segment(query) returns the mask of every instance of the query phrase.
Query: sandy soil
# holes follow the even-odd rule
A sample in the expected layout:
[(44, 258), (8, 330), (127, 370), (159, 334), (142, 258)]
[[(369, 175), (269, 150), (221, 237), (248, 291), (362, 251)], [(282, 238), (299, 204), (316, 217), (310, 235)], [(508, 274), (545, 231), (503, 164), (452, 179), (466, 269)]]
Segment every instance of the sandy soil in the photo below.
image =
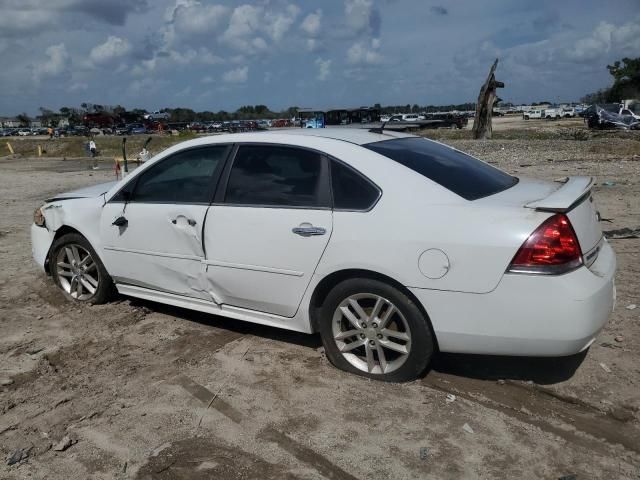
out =
[[(109, 163), (97, 172), (89, 170), (90, 161), (0, 157), (0, 414), (0, 451), (5, 459), (22, 449), (29, 456), (13, 465), (0, 464), (0, 478), (97, 479), (299, 478), (303, 479), (528, 478), (556, 478), (574, 473), (579, 478), (637, 478), (640, 474), (640, 330), (637, 310), (624, 308), (640, 302), (640, 239), (611, 240), (619, 258), (617, 309), (588, 353), (564, 359), (503, 358), (462, 355), (439, 355), (425, 378), (406, 384), (384, 384), (355, 377), (334, 369), (323, 356), (318, 338), (125, 298), (100, 306), (79, 306), (66, 302), (49, 280), (32, 264), (28, 233), (33, 211), (47, 195), (113, 178)], [(573, 174), (597, 176), (596, 198), (607, 229), (640, 226), (640, 169), (638, 136), (589, 138), (583, 141), (558, 138), (519, 138), (477, 142), (459, 137), (457, 132), (428, 133), (516, 174), (552, 179)], [(71, 445), (62, 452), (54, 449), (66, 435)], [(559, 123), (541, 129), (566, 128)]]

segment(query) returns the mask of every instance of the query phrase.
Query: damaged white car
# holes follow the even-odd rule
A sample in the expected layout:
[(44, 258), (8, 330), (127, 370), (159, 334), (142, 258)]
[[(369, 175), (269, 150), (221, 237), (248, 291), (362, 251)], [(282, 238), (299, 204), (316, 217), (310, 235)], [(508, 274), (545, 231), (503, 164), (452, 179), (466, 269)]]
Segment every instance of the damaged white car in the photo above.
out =
[(49, 199), (36, 213), (32, 230), (33, 256), (40, 267), (51, 275), (63, 294), (72, 301), (102, 303), (116, 290), (121, 294), (257, 323), (321, 335), (329, 360), (341, 369), (369, 377), (393, 381), (411, 380), (423, 373), (435, 351), (487, 354), (550, 356), (570, 355), (588, 348), (609, 317), (614, 304), (616, 259), (600, 228), (589, 177), (571, 177), (562, 182), (547, 182), (515, 177), (446, 145), (402, 133), (353, 129), (299, 130), (277, 133), (251, 133), (208, 137), (181, 143), (157, 155), (118, 183), (95, 186)]

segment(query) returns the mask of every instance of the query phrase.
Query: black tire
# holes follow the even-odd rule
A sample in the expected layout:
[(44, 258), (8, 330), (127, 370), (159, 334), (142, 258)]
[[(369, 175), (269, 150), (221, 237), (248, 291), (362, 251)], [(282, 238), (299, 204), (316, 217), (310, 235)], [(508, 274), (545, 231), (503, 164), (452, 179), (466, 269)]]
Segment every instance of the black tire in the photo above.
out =
[[(55, 240), (49, 252), (49, 267), (53, 280), (63, 293), (68, 300), (81, 303), (102, 304), (108, 302), (113, 295), (115, 290), (113, 282), (96, 252), (86, 238), (79, 234), (75, 233), (70, 233), (62, 236)], [(95, 292), (91, 293), (85, 288), (88, 293), (83, 296), (76, 298), (65, 289), (62, 278), (59, 274), (57, 266), (57, 260), (61, 250), (75, 245), (80, 247), (90, 255), (96, 269), (91, 270), (97, 272), (91, 276), (95, 279), (97, 274), (97, 287), (95, 287)]]
[[(320, 309), (318, 326), (327, 357), (334, 366), (345, 371), (369, 378), (391, 382), (402, 382), (414, 380), (422, 375), (428, 366), (435, 349), (435, 344), (428, 321), (420, 309), (409, 296), (398, 289), (382, 281), (365, 278), (355, 278), (345, 280), (335, 286), (329, 293)], [(386, 374), (380, 371), (373, 373), (356, 367), (340, 352), (337, 342), (334, 338), (334, 323), (346, 322), (345, 317), (338, 321), (340, 314), (336, 312), (340, 305), (353, 295), (368, 294), (381, 297), (391, 303), (402, 315), (410, 332), (410, 349), (404, 360), (398, 368)], [(352, 350), (355, 352), (363, 350), (367, 345)], [(375, 358), (379, 361), (379, 356), (376, 352)], [(401, 318), (395, 314), (393, 318)], [(385, 335), (384, 340), (389, 340)]]

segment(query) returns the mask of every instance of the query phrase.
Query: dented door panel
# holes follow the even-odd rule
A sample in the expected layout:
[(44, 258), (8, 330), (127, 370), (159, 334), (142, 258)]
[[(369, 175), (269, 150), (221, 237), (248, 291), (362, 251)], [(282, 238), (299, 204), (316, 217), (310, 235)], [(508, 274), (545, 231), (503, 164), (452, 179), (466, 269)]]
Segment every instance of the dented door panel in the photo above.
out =
[[(211, 300), (203, 263), (204, 255), (202, 237), (202, 230), (207, 209), (207, 205), (195, 205), (181, 204), (177, 205), (133, 203), (127, 204), (125, 209), (124, 203), (107, 203), (103, 210), (101, 224), (101, 236), (103, 240), (104, 259), (107, 269), (117, 283), (125, 283), (182, 295)], [(112, 225), (119, 216), (126, 218), (126, 225), (121, 226)]]

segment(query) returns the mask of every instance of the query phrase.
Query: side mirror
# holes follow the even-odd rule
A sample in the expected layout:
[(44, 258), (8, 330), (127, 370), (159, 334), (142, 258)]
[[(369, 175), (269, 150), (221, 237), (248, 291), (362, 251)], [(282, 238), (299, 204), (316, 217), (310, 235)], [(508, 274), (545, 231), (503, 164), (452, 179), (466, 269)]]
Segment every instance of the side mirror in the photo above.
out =
[(122, 227), (124, 227), (128, 225), (128, 220), (123, 216), (119, 216), (112, 224), (113, 226)]

